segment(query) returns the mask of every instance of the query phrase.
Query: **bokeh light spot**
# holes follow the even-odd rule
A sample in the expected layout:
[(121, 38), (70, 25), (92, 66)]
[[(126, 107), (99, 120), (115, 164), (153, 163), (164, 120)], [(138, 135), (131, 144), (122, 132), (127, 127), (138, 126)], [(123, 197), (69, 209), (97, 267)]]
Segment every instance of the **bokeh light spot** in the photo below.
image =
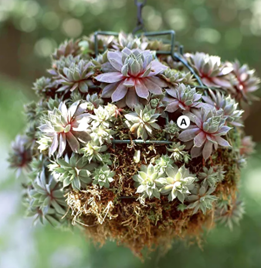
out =
[(187, 25), (187, 15), (183, 9), (170, 9), (165, 13), (165, 17), (170, 27), (178, 31), (184, 30)]
[(23, 17), (20, 21), (20, 27), (22, 31), (27, 32), (33, 32), (31, 31), (35, 30), (36, 26), (36, 22), (35, 19), (28, 17)]
[(228, 48), (232, 49), (236, 48), (241, 44), (242, 40), (242, 34), (238, 28), (230, 28), (232, 29), (228, 29), (225, 33), (224, 38)]
[(221, 37), (220, 33), (216, 30), (211, 28), (200, 28), (196, 30), (194, 36), (196, 40), (197, 41), (201, 42), (205, 42), (209, 43), (214, 44), (218, 43)]
[(205, 21), (208, 17), (208, 12), (205, 7), (197, 7), (194, 11), (194, 16), (197, 21)]
[(51, 12), (50, 10), (50, 12), (46, 12), (43, 16), (42, 18), (42, 22), (45, 27), (50, 30), (54, 30), (59, 26), (60, 20), (58, 16), (55, 12)]
[(35, 45), (34, 48), (35, 53), (39, 56), (42, 57), (49, 57), (52, 52), (53, 52), (56, 45), (55, 41), (53, 39), (47, 38), (43, 38), (39, 40), (38, 40)]
[(74, 18), (70, 18), (63, 21), (62, 25), (62, 29), (67, 36), (72, 38), (76, 38), (77, 37), (81, 34), (83, 29), (82, 22), (79, 20)]

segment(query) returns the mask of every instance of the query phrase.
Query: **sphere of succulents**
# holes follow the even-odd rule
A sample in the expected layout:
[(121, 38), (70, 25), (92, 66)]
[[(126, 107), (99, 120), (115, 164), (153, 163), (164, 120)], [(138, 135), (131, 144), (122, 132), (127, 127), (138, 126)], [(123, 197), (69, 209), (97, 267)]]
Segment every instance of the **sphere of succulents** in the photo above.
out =
[[(222, 222), (231, 227), (240, 220), (244, 211), (243, 203), (239, 200), (237, 188), (239, 183), (240, 171), (248, 155), (252, 153), (254, 144), (250, 137), (245, 136), (241, 105), (254, 99), (251, 93), (257, 89), (260, 81), (248, 67), (239, 63), (222, 62), (218, 56), (212, 56), (202, 53), (180, 55), (195, 71), (192, 73), (167, 53), (159, 53), (163, 50), (170, 51), (170, 45), (159, 40), (151, 40), (144, 36), (138, 37), (121, 33), (118, 37), (109, 36), (98, 39), (98, 49), (99, 55), (95, 56), (94, 36), (84, 37), (80, 40), (65, 42), (53, 54), (51, 67), (48, 72), (50, 76), (41, 78), (35, 82), (33, 88), (39, 97), (39, 102), (29, 104), (25, 107), (28, 123), (25, 134), (17, 137), (13, 144), (10, 159), (11, 166), (20, 171), (24, 170), (28, 180), (24, 186), (27, 190), (24, 196), (28, 214), (43, 222), (48, 222), (57, 227), (80, 226), (87, 235), (95, 242), (104, 243), (108, 238), (128, 247), (136, 254), (140, 256), (143, 248), (152, 249), (160, 245), (168, 247), (174, 238), (187, 239), (198, 238), (205, 228), (210, 228), (217, 222)], [(190, 117), (191, 125), (186, 129), (180, 129), (175, 122), (181, 114)], [(194, 74), (201, 79), (204, 86), (200, 85)]]

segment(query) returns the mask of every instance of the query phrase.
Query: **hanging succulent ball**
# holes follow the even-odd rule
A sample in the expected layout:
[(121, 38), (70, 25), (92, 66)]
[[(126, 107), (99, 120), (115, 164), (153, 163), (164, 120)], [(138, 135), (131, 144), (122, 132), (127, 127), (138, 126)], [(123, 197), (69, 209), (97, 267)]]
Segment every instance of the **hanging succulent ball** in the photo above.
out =
[[(36, 81), (33, 88), (40, 98), (38, 103), (30, 103), (25, 107), (28, 123), (24, 136), (18, 136), (13, 144), (10, 159), (11, 166), (19, 171), (25, 171), (27, 192), (24, 196), (28, 214), (43, 223), (48, 222), (56, 227), (81, 226), (84, 232), (95, 242), (103, 243), (107, 240), (113, 240), (130, 248), (136, 255), (141, 256), (144, 248), (151, 250), (157, 246), (169, 247), (173, 239), (188, 239), (199, 238), (205, 228), (211, 228), (218, 221), (231, 227), (240, 220), (244, 211), (243, 204), (238, 198), (238, 188), (241, 169), (247, 156), (252, 153), (254, 144), (250, 137), (245, 136), (241, 105), (254, 99), (252, 94), (258, 87), (260, 80), (247, 65), (242, 65), (237, 61), (233, 63), (224, 62), (217, 56), (212, 56), (202, 53), (180, 55), (195, 72), (190, 71), (175, 58), (165, 52), (170, 51), (170, 45), (162, 42), (120, 33), (118, 37), (110, 36), (99, 38), (97, 47), (99, 55), (95, 56), (95, 44), (93, 36), (84, 37), (80, 40), (65, 42), (53, 54), (51, 67), (48, 71), (49, 75)], [(180, 129), (177, 124), (177, 120), (182, 114), (190, 118), (190, 126)]]

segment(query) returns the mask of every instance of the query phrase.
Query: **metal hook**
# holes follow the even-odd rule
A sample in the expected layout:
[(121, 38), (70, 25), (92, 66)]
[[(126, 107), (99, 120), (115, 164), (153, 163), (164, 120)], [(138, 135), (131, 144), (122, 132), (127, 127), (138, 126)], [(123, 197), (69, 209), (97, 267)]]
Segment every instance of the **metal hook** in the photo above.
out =
[(143, 2), (141, 2), (137, 0), (135, 0), (135, 3), (137, 7), (137, 25), (135, 29), (134, 29), (132, 33), (134, 34), (138, 31), (144, 29), (144, 25), (142, 17), (142, 9), (146, 3), (147, 1), (148, 0), (143, 0)]

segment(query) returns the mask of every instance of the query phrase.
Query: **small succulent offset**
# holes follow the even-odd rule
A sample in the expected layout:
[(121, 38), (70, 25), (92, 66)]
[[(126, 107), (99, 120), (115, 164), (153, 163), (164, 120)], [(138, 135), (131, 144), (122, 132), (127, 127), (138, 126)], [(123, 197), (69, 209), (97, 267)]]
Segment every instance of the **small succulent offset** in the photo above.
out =
[(235, 75), (236, 79), (232, 80), (235, 81), (233, 85), (236, 92), (232, 92), (236, 99), (240, 100), (242, 99), (245, 101), (251, 100), (255, 100), (257, 98), (252, 95), (249, 95), (253, 92), (259, 89), (259, 85), (261, 80), (256, 76), (255, 75), (255, 70), (250, 70), (247, 64), (245, 64), (241, 66), (239, 62), (240, 61), (236, 61), (232, 64), (233, 70), (233, 74)]
[(65, 91), (73, 91), (77, 89), (81, 92), (83, 93), (87, 93), (88, 91), (88, 79), (94, 74), (92, 62), (83, 60), (79, 60), (81, 61), (77, 64), (73, 62), (72, 62), (68, 68), (64, 67), (61, 73), (59, 73), (59, 79), (55, 82), (62, 85), (62, 87), (59, 87), (58, 92)]
[(155, 165), (156, 171), (157, 169), (160, 173), (164, 173), (167, 167), (171, 167), (172, 166), (174, 162), (173, 159), (172, 159), (167, 155), (163, 155), (155, 161)]
[(182, 83), (186, 85), (192, 85), (190, 86), (196, 85), (196, 81), (194, 77), (190, 72), (186, 73), (182, 72), (172, 69), (168, 68), (163, 72), (162, 76), (167, 82), (176, 87), (177, 86)]
[(137, 193), (141, 194), (143, 198), (151, 198), (155, 197), (156, 198), (160, 198), (160, 193), (159, 189), (157, 185), (158, 184), (157, 179), (159, 179), (160, 175), (157, 170), (156, 167), (151, 164), (147, 165), (149, 166), (142, 165), (138, 174), (133, 177), (134, 181), (136, 181), (138, 186), (137, 189), (136, 193)]
[(240, 154), (244, 156), (249, 156), (255, 152), (255, 147), (256, 143), (254, 142), (253, 141), (251, 136), (245, 136), (241, 141)]
[(116, 172), (112, 171), (108, 165), (103, 165), (102, 167), (96, 168), (93, 174), (93, 181), (92, 183), (96, 185), (99, 185), (101, 189), (103, 187), (108, 188), (110, 187), (110, 183), (114, 181), (113, 176), (114, 178), (115, 173)]
[(30, 139), (26, 136), (22, 136), (18, 135), (15, 140), (12, 144), (12, 152), (10, 155), (9, 159), (10, 165), (11, 167), (16, 169), (17, 171), (16, 176), (18, 177), (20, 176), (22, 171), (30, 171), (29, 163), (31, 162), (32, 158), (32, 153), (30, 147)]
[[(59, 87), (63, 85), (59, 83), (57, 83), (57, 80), (61, 78), (60, 74), (64, 74), (63, 73), (64, 68), (69, 69), (71, 65), (76, 65), (81, 61), (81, 57), (80, 56), (76, 56), (71, 55), (67, 56), (63, 56), (57, 60), (52, 64), (52, 68), (49, 69), (48, 72), (52, 77), (55, 81), (56, 87)], [(78, 91), (73, 91), (76, 92), (80, 92)]]
[(105, 107), (100, 106), (96, 109), (94, 109), (94, 115), (91, 115), (92, 120), (92, 126), (95, 128), (99, 126), (103, 126), (104, 127), (109, 128), (110, 124), (110, 123), (114, 118), (116, 115), (116, 107), (117, 106), (109, 104), (111, 105), (103, 106)]
[(96, 92), (95, 94), (90, 95), (89, 93), (86, 97), (87, 105), (87, 110), (93, 111), (93, 110), (98, 108), (99, 106), (103, 104), (103, 100), (99, 98), (99, 97)]
[(96, 142), (90, 141), (81, 149), (81, 153), (82, 151), (87, 160), (88, 159), (89, 163), (90, 162), (94, 160), (102, 162), (103, 160), (103, 152), (107, 151), (107, 146), (105, 145), (100, 145), (100, 143)]
[(34, 181), (30, 185), (25, 201), (25, 204), (28, 204), (27, 215), (28, 216), (34, 217), (34, 223), (40, 222), (43, 224), (47, 222), (56, 227), (60, 226), (66, 222), (65, 216), (67, 208), (67, 204), (64, 197), (65, 193), (62, 189), (60, 183), (54, 180), (54, 178), (43, 169), (37, 174), (37, 175)]
[(91, 127), (91, 135), (90, 133), (92, 143), (95, 144), (100, 144), (101, 146), (105, 143), (110, 143), (113, 138), (113, 134), (115, 134), (114, 130), (112, 129), (113, 123), (114, 122), (117, 115), (117, 111), (116, 106), (112, 104), (110, 104), (103, 106), (99, 106), (98, 108), (93, 110), (93, 114), (91, 116), (92, 120)]
[(180, 142), (175, 143), (174, 141), (167, 149), (171, 154), (170, 155), (170, 159), (171, 157), (174, 161), (175, 162), (181, 162), (188, 163), (190, 159), (190, 156), (188, 152), (186, 151), (185, 150), (186, 146), (181, 144)]
[(102, 95), (103, 98), (111, 98), (113, 102), (119, 102), (118, 105), (122, 106), (126, 105), (132, 109), (136, 106), (140, 98), (147, 100), (149, 97), (150, 93), (158, 95), (162, 94), (162, 88), (167, 84), (160, 78), (156, 76), (164, 71), (167, 67), (160, 63), (155, 57), (151, 51), (144, 51), (136, 49), (132, 50), (125, 48), (121, 51), (110, 51), (107, 53), (108, 61), (105, 65), (107, 71), (104, 73), (97, 76), (96, 80), (100, 82), (108, 84), (103, 88)]
[(50, 94), (54, 91), (56, 87), (55, 83), (50, 79), (52, 78), (42, 77), (38, 79), (37, 80), (33, 85), (33, 88), (38, 96), (42, 96)]
[(157, 130), (161, 130), (161, 128), (157, 123), (157, 118), (161, 115), (157, 113), (156, 114), (156, 109), (151, 109), (151, 107), (147, 105), (144, 109), (142, 106), (136, 106), (135, 111), (125, 115), (126, 120), (127, 119), (126, 123), (130, 129), (131, 133), (135, 133), (137, 137), (137, 138), (141, 138), (145, 141), (149, 136), (152, 137), (155, 129)]
[(172, 113), (180, 109), (184, 111), (189, 111), (193, 108), (198, 108), (202, 107), (202, 103), (200, 102), (201, 96), (201, 94), (196, 93), (196, 89), (181, 83), (180, 85), (175, 88), (166, 89), (166, 91), (168, 95), (163, 99), (163, 101), (166, 105), (166, 111)]
[(55, 60), (57, 60), (61, 58), (62, 57), (66, 57), (70, 55), (75, 56), (80, 52), (79, 41), (80, 40), (75, 41), (71, 40), (67, 40), (69, 41), (66, 41), (59, 46), (52, 55), (52, 58)]
[(193, 183), (195, 180), (195, 176), (191, 174), (190, 173), (188, 169), (187, 169), (183, 166), (179, 168), (175, 166), (171, 167), (167, 167), (165, 171), (167, 176), (167, 177), (160, 178), (159, 181), (162, 186), (161, 190), (160, 188), (160, 193), (164, 195), (168, 195), (168, 201), (172, 201), (177, 198), (179, 201), (183, 203), (185, 198), (189, 193), (190, 195), (190, 189), (193, 189)]
[(234, 225), (235, 224), (239, 225), (239, 221), (242, 219), (244, 212), (245, 214), (245, 209), (244, 202), (241, 201), (236, 198), (232, 199), (234, 200), (228, 200), (220, 199), (217, 201), (217, 205), (218, 209), (216, 213), (216, 216), (220, 222), (226, 225), (232, 230)]
[(80, 151), (80, 143), (87, 143), (90, 139), (89, 128), (89, 124), (91, 120), (90, 114), (86, 113), (84, 109), (81, 108), (81, 102), (79, 101), (74, 103), (67, 109), (65, 102), (61, 102), (58, 108), (48, 112), (48, 117), (43, 119), (43, 124), (39, 128), (42, 133), (41, 139), (37, 142), (40, 144), (39, 149), (44, 150), (49, 147), (49, 155), (53, 155), (58, 149), (57, 157), (61, 157), (66, 149), (66, 145), (68, 141), (68, 143), (72, 151), (76, 153)]
[[(242, 203), (236, 196), (240, 172), (246, 157), (254, 152), (254, 143), (249, 136), (245, 136), (244, 123), (241, 110), (255, 98), (249, 94), (257, 89), (260, 81), (248, 66), (227, 62), (223, 63), (219, 57), (201, 53), (185, 54), (181, 62), (167, 54), (171, 49), (169, 43), (146, 36), (126, 35), (122, 33), (117, 36), (100, 36), (97, 41), (95, 35), (65, 42), (53, 53), (51, 67), (48, 71), (48, 77), (42, 77), (35, 82), (33, 88), (40, 100), (24, 106), (27, 122), (24, 135), (19, 135), (13, 144), (9, 160), (11, 167), (16, 169), (28, 178), (18, 178), (23, 182), (24, 194), (24, 203), (27, 207), (27, 215), (35, 217), (37, 221), (48, 222), (57, 227), (80, 225), (87, 230), (89, 236), (96, 242), (104, 242), (109, 239), (128, 246), (137, 254), (146, 247), (150, 250), (160, 242), (164, 245), (169, 244), (178, 237), (191, 237), (191, 231), (198, 238), (203, 227), (209, 228), (208, 222), (220, 221), (230, 227), (241, 219), (244, 210)], [(190, 118), (190, 126), (186, 129), (182, 129), (177, 126), (177, 120), (183, 114)], [(191, 68), (184, 68), (186, 62)], [(97, 48), (100, 54), (95, 56)]]
[(222, 63), (220, 57), (216, 56), (211, 56), (207, 54), (203, 53), (198, 53), (198, 52), (194, 54), (186, 54), (186, 57), (195, 70), (200, 76), (203, 83), (208, 86), (217, 86), (221, 87), (230, 88), (231, 86), (229, 79), (229, 75), (232, 71), (233, 69), (232, 67)]
[(168, 136), (169, 134), (169, 138), (172, 139), (177, 136), (178, 136), (180, 130), (177, 125), (172, 119), (171, 121), (166, 124), (164, 130), (163, 130)]
[(51, 176), (50, 176), (46, 178), (45, 171), (43, 170), (32, 183), (32, 189), (29, 190), (29, 196), (31, 200), (31, 206), (34, 207), (38, 207), (44, 212), (42, 213), (47, 213), (50, 207), (54, 208), (58, 214), (59, 213), (62, 217), (65, 214), (66, 210), (65, 210), (67, 206), (65, 201), (64, 194), (61, 187), (59, 182), (55, 181), (53, 177)]
[(213, 202), (217, 201), (217, 197), (212, 193), (215, 191), (215, 187), (209, 187), (203, 184), (202, 185), (196, 184), (194, 188), (191, 191), (191, 195), (187, 196), (185, 202), (189, 203), (186, 208), (187, 209), (193, 209), (193, 214), (196, 214), (199, 210), (203, 212), (204, 214), (210, 209), (213, 207)]
[(227, 134), (227, 133), (231, 128), (225, 125), (226, 121), (222, 110), (217, 111), (214, 107), (211, 111), (202, 107), (201, 110), (194, 110), (191, 120), (196, 124), (191, 126), (185, 130), (179, 135), (179, 139), (183, 142), (188, 142), (192, 140), (194, 145), (191, 151), (192, 158), (200, 156), (202, 154), (204, 159), (207, 160), (211, 155), (213, 151), (213, 146), (217, 151), (218, 146), (226, 147), (230, 147), (228, 141), (221, 137)]
[(224, 172), (222, 169), (221, 171), (219, 167), (214, 167), (206, 168), (208, 167), (203, 167), (203, 170), (198, 175), (199, 180), (202, 180), (202, 183), (205, 185), (207, 185), (212, 188), (216, 186), (217, 183), (222, 181), (224, 178)]
[(238, 105), (238, 103), (236, 103), (234, 99), (233, 99), (229, 96), (225, 96), (218, 91), (217, 91), (215, 95), (214, 93), (210, 88), (209, 91), (209, 96), (202, 96), (202, 99), (206, 102), (204, 103), (208, 104), (213, 107), (214, 106), (217, 110), (221, 109), (223, 110), (223, 114), (227, 121), (233, 125), (238, 126), (242, 126), (241, 120), (241, 116), (243, 112), (243, 110), (239, 110), (237, 109)]
[(62, 158), (57, 159), (57, 160), (52, 162), (48, 167), (54, 177), (57, 181), (61, 181), (64, 187), (71, 185), (74, 190), (78, 190), (78, 191), (84, 186), (82, 185), (90, 184), (92, 180), (91, 177), (91, 171), (92, 171), (98, 166), (94, 163), (89, 163), (88, 159), (77, 154), (73, 154), (70, 158), (66, 155), (64, 159)]
[(113, 45), (111, 46), (117, 50), (121, 50), (125, 48), (126, 47), (130, 49), (140, 48), (142, 49), (146, 49), (147, 45), (147, 43), (142, 41), (141, 39), (131, 34), (126, 34), (122, 32), (120, 32), (118, 38), (119, 39), (113, 40)]

